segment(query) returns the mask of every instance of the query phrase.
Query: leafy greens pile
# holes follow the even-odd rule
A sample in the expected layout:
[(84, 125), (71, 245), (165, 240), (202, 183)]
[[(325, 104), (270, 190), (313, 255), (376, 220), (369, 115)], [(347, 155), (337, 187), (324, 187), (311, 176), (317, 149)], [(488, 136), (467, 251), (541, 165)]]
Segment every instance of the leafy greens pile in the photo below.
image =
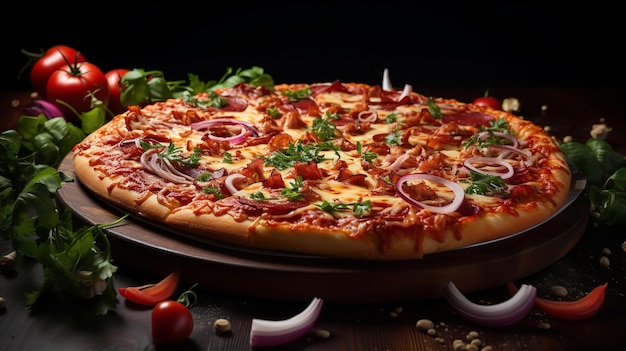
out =
[[(21, 117), (16, 130), (5, 130), (0, 135), (0, 234), (4, 240), (10, 240), (14, 250), (23, 257), (35, 259), (42, 265), (44, 281), (36, 291), (27, 293), (27, 307), (34, 307), (46, 297), (71, 298), (90, 301), (89, 308), (97, 315), (103, 315), (114, 309), (118, 303), (116, 291), (112, 277), (117, 268), (113, 263), (109, 242), (103, 230), (124, 221), (126, 215), (112, 223), (87, 226), (75, 230), (72, 226), (72, 215), (71, 210), (58, 208), (55, 198), (56, 191), (65, 183), (74, 179), (56, 169), (72, 148), (89, 134), (105, 123), (106, 107), (96, 101), (92, 106), (92, 110), (80, 115), (81, 127), (76, 126), (61, 117), (48, 119), (43, 115)], [(200, 92), (211, 91), (219, 87), (231, 87), (241, 82), (273, 88), (273, 79), (258, 66), (245, 70), (228, 68), (226, 74), (218, 81), (201, 82), (196, 75), (189, 74), (189, 85), (183, 81), (167, 82), (160, 71), (131, 70), (124, 78), (123, 102), (127, 105), (133, 104), (141, 105), (176, 97), (190, 97)]]

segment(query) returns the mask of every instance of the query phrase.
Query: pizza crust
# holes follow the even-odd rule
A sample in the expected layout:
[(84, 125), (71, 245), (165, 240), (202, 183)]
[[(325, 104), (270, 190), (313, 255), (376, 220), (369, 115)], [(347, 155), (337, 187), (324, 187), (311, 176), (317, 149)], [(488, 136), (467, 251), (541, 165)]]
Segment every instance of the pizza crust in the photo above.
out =
[[(343, 231), (300, 227), (296, 230), (287, 223), (283, 225), (266, 225), (260, 216), (237, 220), (231, 214), (196, 213), (191, 205), (178, 208), (171, 208), (160, 203), (157, 194), (144, 195), (138, 192), (115, 184), (125, 180), (120, 176), (112, 178), (97, 170), (91, 163), (94, 157), (92, 151), (98, 148), (98, 143), (105, 138), (131, 132), (126, 130), (125, 115), (119, 115), (106, 125), (89, 135), (75, 150), (73, 161), (75, 174), (83, 185), (106, 202), (148, 221), (154, 221), (174, 230), (178, 234), (247, 248), (348, 259), (373, 260), (395, 260), (418, 259), (426, 255), (453, 250), (510, 236), (536, 226), (549, 219), (564, 206), (570, 189), (571, 173), (564, 156), (561, 152), (554, 152), (548, 156), (547, 162), (555, 188), (550, 196), (551, 202), (536, 202), (536, 207), (528, 206), (529, 210), (523, 211), (518, 208), (516, 216), (502, 211), (471, 219), (464, 219), (462, 224), (455, 229), (448, 228), (438, 236), (444, 238), (439, 240), (427, 234), (413, 233), (395, 233), (392, 238), (385, 238), (385, 245), (381, 244), (381, 238), (371, 234), (352, 236)], [(507, 119), (520, 138), (533, 137), (537, 143), (553, 144), (548, 135), (536, 125), (503, 112), (489, 111), (495, 115)], [(141, 196), (143, 201), (136, 201)]]

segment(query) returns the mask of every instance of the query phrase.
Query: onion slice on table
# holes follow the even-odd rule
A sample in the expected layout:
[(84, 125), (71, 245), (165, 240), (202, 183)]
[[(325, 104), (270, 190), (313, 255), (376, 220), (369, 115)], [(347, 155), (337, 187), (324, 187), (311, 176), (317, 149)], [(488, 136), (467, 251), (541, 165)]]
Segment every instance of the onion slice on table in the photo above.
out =
[(467, 320), (482, 326), (493, 327), (501, 327), (515, 324), (527, 316), (535, 305), (536, 289), (533, 285), (523, 284), (520, 288), (510, 299), (497, 304), (489, 305), (483, 305), (477, 304), (471, 301), (460, 292), (454, 283), (450, 281), (446, 285), (444, 290), (445, 296), (452, 308), (460, 315)]
[[(514, 174), (514, 169), (512, 165), (503, 159), (494, 157), (489, 157), (475, 156), (469, 158), (464, 161), (464, 166), (474, 171), (485, 174), (495, 176), (499, 176), (503, 179), (511, 178)], [(507, 171), (501, 172), (494, 170), (487, 170), (484, 168), (480, 168), (473, 165), (475, 163), (481, 163), (490, 166), (496, 166), (499, 168), (503, 168)]]
[(252, 322), (250, 336), (250, 345), (253, 347), (269, 347), (284, 344), (292, 341), (306, 334), (316, 322), (323, 306), (323, 299), (315, 297), (310, 303), (308, 307), (298, 314), (288, 319), (275, 321), (259, 319), (253, 319)]
[[(462, 203), (464, 198), (464, 190), (459, 184), (441, 177), (428, 174), (418, 174), (410, 174), (400, 177), (396, 185), (396, 189), (401, 197), (410, 204), (414, 206), (423, 208), (435, 213), (447, 213), (456, 211)], [(402, 185), (403, 183), (414, 180), (426, 180), (438, 183), (443, 185), (450, 189), (453, 193), (454, 197), (451, 202), (443, 206), (432, 206), (416, 200), (412, 198), (403, 190)]]

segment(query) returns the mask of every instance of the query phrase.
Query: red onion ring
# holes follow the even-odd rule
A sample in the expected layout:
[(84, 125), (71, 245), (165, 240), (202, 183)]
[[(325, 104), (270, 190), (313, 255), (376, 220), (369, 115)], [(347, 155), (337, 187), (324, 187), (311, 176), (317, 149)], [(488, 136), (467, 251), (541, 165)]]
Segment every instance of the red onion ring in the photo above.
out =
[(496, 327), (501, 327), (511, 325), (521, 320), (527, 316), (535, 305), (536, 291), (535, 287), (524, 283), (517, 292), (510, 299), (500, 303), (491, 305), (479, 305), (467, 299), (458, 289), (453, 282), (448, 282), (444, 290), (445, 296), (452, 308), (464, 318), (472, 322), (483, 326)]
[[(441, 177), (428, 174), (411, 174), (400, 177), (396, 184), (396, 188), (399, 194), (405, 201), (414, 206), (423, 208), (435, 213), (447, 213), (456, 211), (461, 205), (464, 198), (464, 190), (459, 184)], [(424, 203), (411, 198), (402, 188), (402, 184), (408, 181), (412, 181), (413, 180), (426, 180), (438, 183), (448, 187), (454, 193), (454, 197), (449, 204), (442, 206), (433, 206), (425, 204)]]
[(246, 127), (254, 136), (258, 136), (259, 133), (254, 124), (245, 121), (241, 121), (233, 119), (227, 118), (219, 118), (197, 122), (191, 124), (191, 128), (195, 130), (199, 130), (204, 129), (210, 127), (214, 125), (241, 125)]
[(231, 194), (231, 195), (234, 194), (240, 190), (234, 185), (234, 181), (235, 179), (239, 179), (246, 178), (243, 174), (237, 173), (233, 173), (228, 175), (225, 179), (225, 184), (224, 184), (227, 189)]
[(266, 320), (254, 318), (252, 321), (250, 335), (250, 346), (254, 348), (257, 347), (267, 347), (281, 345), (293, 341), (307, 333), (313, 326), (318, 318), (323, 306), (323, 300), (316, 297), (311, 302), (308, 307), (298, 314), (288, 319), (275, 321), (273, 320)]
[[(506, 161), (500, 158), (492, 157), (488, 157), (477, 156), (468, 158), (464, 162), (464, 166), (474, 171), (484, 174), (495, 176), (499, 176), (503, 179), (511, 178), (514, 174), (514, 169), (512, 165)], [(472, 163), (482, 163), (490, 165), (494, 165), (504, 167), (508, 170), (504, 173), (495, 171), (488, 171), (482, 168), (475, 167)]]
[(378, 115), (376, 111), (360, 111), (357, 117), (357, 121), (361, 123), (372, 122), (373, 122), (377, 121), (378, 117)]

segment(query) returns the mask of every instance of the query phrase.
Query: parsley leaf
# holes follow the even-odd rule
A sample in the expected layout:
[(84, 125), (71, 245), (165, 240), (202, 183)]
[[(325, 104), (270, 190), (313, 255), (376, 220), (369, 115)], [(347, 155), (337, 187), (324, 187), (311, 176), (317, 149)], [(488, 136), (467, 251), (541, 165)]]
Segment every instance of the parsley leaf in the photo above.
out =
[(336, 130), (336, 126), (330, 120), (331, 118), (336, 119), (340, 117), (336, 114), (331, 115), (327, 112), (325, 116), (314, 120), (312, 125), (312, 129), (313, 133), (317, 135), (322, 141), (327, 141), (335, 138)]
[(342, 211), (346, 211), (351, 209), (354, 214), (361, 216), (368, 214), (370, 212), (372, 205), (370, 200), (363, 201), (351, 203), (347, 203), (337, 202), (332, 203), (326, 200), (324, 200), (321, 204), (317, 205), (320, 209), (324, 211), (329, 213)]
[(291, 187), (292, 188), (286, 188), (281, 191), (281, 195), (286, 197), (291, 201), (297, 200), (302, 198), (301, 187), (302, 189), (303, 183), (303, 179), (300, 175), (294, 180), (295, 181), (290, 183)]
[(431, 115), (432, 116), (437, 119), (441, 119), (443, 117), (439, 107), (432, 98), (428, 98), (427, 100), (427, 104), (428, 110)]
[(509, 194), (506, 188), (506, 184), (503, 179), (499, 176), (495, 176), (482, 173), (474, 171), (470, 171), (470, 186), (464, 191), (468, 194), (491, 195), (498, 194), (505, 195)]
[(326, 144), (315, 144), (309, 145), (298, 141), (295, 143), (290, 143), (287, 149), (274, 151), (271, 155), (263, 157), (265, 164), (273, 166), (279, 170), (284, 170), (290, 168), (297, 162), (309, 162), (311, 161), (319, 163), (327, 159), (319, 153), (328, 145)]

